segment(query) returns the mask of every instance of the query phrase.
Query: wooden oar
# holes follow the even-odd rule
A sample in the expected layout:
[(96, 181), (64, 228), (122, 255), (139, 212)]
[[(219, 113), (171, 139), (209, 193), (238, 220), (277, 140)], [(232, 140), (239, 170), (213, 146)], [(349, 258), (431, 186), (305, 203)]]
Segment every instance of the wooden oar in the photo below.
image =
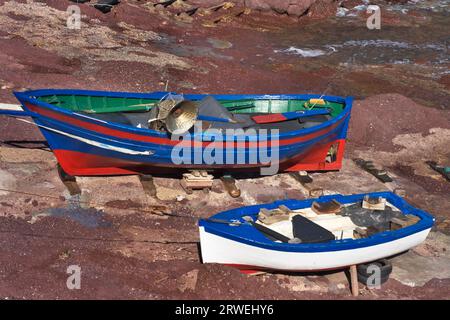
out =
[(240, 222), (239, 220), (229, 221), (220, 219), (212, 218), (207, 218), (209, 219), (204, 219), (205, 221), (215, 223), (226, 224), (232, 226), (250, 225), (262, 233), (275, 241), (277, 240), (286, 243), (290, 242), (288, 241), (291, 239), (269, 228), (262, 225), (263, 224), (256, 223), (251, 219), (243, 219), (247, 221), (245, 222)]
[(233, 111), (245, 109), (249, 108), (254, 107), (254, 106), (253, 102), (252, 104), (240, 105), (239, 106), (225, 107), (229, 110), (227, 111)]
[(260, 124), (280, 122), (301, 118), (313, 116), (329, 114), (331, 112), (327, 109), (328, 110), (306, 110), (300, 111), (271, 114), (253, 116), (252, 119), (255, 123)]

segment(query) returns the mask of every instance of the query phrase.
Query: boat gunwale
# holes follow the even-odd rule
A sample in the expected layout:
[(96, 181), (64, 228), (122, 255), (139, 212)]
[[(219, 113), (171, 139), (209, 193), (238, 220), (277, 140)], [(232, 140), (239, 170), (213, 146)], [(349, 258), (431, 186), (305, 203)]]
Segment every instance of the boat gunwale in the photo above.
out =
[[(210, 222), (203, 219), (199, 220), (199, 227), (203, 227), (206, 232), (234, 241), (253, 246), (265, 249), (290, 252), (322, 252), (348, 250), (362, 248), (381, 244), (393, 241), (413, 235), (417, 233), (431, 228), (435, 221), (434, 217), (427, 212), (417, 208), (411, 205), (402, 198), (391, 192), (374, 192), (349, 195), (328, 195), (313, 199), (299, 200), (291, 199), (281, 200), (266, 204), (241, 207), (221, 212), (211, 217), (212, 218), (229, 220), (246, 215), (256, 216), (260, 208), (274, 209), (281, 205), (285, 205), (290, 208), (295, 210), (310, 207), (313, 201), (324, 202), (329, 201), (334, 199), (343, 204), (360, 201), (367, 195), (374, 197), (384, 197), (404, 214), (413, 214), (421, 219), (413, 225), (393, 231), (386, 231), (378, 233), (367, 238), (334, 240), (326, 243), (306, 243), (294, 244), (274, 242), (264, 236), (250, 225), (232, 226)], [(228, 232), (239, 230), (234, 228), (245, 228), (246, 232)], [(231, 215), (231, 217), (225, 217)]]
[[(38, 96), (59, 95), (84, 95), (126, 98), (160, 99), (170, 92), (137, 93), (82, 90), (60, 89), (40, 89), (21, 92), (14, 92), (14, 94), (21, 103), (25, 102), (73, 117), (79, 118), (81, 120), (111, 128), (131, 132), (137, 134), (148, 136), (154, 136), (171, 140), (169, 135), (152, 129), (134, 127), (112, 122), (108, 122), (81, 114), (77, 112), (53, 105), (37, 99)], [(307, 100), (313, 98), (322, 98), (328, 101), (345, 104), (342, 112), (337, 116), (327, 121), (315, 126), (311, 127), (270, 136), (271, 139), (286, 139), (298, 136), (307, 135), (322, 130), (339, 122), (350, 115), (352, 107), (353, 97), (327, 96), (308, 94), (301, 95), (295, 94), (271, 95), (218, 95), (210, 94), (218, 100), (244, 100), (249, 99), (260, 100), (269, 98), (278, 100), (297, 99)], [(198, 134), (193, 134), (191, 139), (207, 141), (215, 136), (202, 133), (200, 138)], [(205, 96), (204, 94), (185, 94), (186, 99), (198, 100)], [(243, 138), (249, 141), (261, 141), (258, 135), (254, 136), (248, 135)]]

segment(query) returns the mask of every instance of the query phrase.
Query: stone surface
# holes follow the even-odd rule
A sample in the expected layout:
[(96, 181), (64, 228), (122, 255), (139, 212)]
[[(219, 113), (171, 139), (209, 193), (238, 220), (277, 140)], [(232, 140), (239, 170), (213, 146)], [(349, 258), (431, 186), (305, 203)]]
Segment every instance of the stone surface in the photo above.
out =
[(198, 269), (194, 269), (185, 274), (183, 274), (180, 278), (179, 291), (184, 292), (187, 290), (193, 291), (195, 290), (197, 285), (198, 275), (199, 270)]
[(0, 169), (0, 189), (6, 189), (4, 190), (0, 190), (0, 195), (7, 195), (9, 192), (5, 190), (11, 189), (15, 189), (14, 188), (16, 184), (16, 179), (12, 174), (7, 171)]
[[(316, 0), (246, 0), (245, 3), (246, 6), (252, 9), (263, 11), (273, 11), (279, 14), (289, 14), (287, 15), (298, 17), (304, 14), (311, 6)], [(317, 0), (320, 1), (324, 0)]]
[(425, 242), (413, 250), (398, 256), (392, 259), (393, 266), (393, 271), (391, 277), (405, 285), (416, 287), (424, 286), (428, 282), (433, 279), (443, 279), (450, 278), (450, 249), (450, 237), (440, 232), (431, 232)]

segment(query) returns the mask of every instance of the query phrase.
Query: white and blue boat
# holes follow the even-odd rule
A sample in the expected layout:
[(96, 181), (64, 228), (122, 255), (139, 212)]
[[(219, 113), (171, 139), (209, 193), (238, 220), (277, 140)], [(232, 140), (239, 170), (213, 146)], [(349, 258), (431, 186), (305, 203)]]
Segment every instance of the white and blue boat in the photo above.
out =
[[(199, 222), (202, 263), (216, 263), (230, 265), (247, 272), (255, 270), (312, 271), (339, 269), (392, 256), (408, 250), (424, 241), (429, 233), (434, 223), (434, 218), (428, 213), (412, 206), (396, 194), (389, 192), (349, 195), (332, 195), (306, 200), (283, 200), (267, 204), (248, 206), (222, 212)], [(281, 206), (290, 210), (289, 219), (268, 225), (258, 222), (258, 216), (262, 209), (273, 210)], [(386, 211), (356, 210), (358, 215), (352, 216), (350, 208), (360, 207), (366, 196), (386, 200)], [(364, 237), (354, 236), (355, 230), (370, 229), (360, 225), (373, 213), (377, 223), (384, 223), (389, 226), (379, 232), (369, 233)], [(343, 208), (340, 214), (329, 214), (317, 215), (310, 210), (313, 203), (327, 203), (336, 200)], [(389, 219), (394, 217), (399, 221), (409, 221), (404, 227), (391, 228)], [(302, 238), (302, 233), (306, 237), (302, 240), (297, 238), (293, 239), (293, 235)], [(341, 221), (334, 224), (330, 221)]]

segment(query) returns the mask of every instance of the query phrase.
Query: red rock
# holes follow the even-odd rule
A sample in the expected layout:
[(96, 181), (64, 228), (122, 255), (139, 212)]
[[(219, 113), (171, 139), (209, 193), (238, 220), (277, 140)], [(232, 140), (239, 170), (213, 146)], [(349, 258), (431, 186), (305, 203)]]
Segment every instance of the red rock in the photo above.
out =
[(401, 4), (405, 4), (410, 0), (388, 0), (387, 2), (392, 3)]
[(450, 89), (450, 75), (445, 75), (441, 77), (438, 81), (439, 83), (444, 85), (449, 91)]
[(290, 4), (290, 0), (271, 0), (273, 1), (269, 1), (268, 0), (269, 4), (274, 11), (280, 14), (282, 14), (286, 13), (288, 8)]
[[(355, 101), (354, 107), (352, 111), (351, 122), (349, 128), (349, 139), (354, 146), (364, 146), (368, 147), (372, 146), (377, 150), (392, 152), (402, 148), (393, 144), (392, 140), (398, 135), (406, 132), (411, 133), (428, 133), (430, 128), (450, 128), (450, 115), (440, 110), (423, 106), (404, 96), (394, 93), (371, 96), (363, 100)], [(426, 115), (426, 121), (424, 121), (424, 115)]]
[(286, 14), (298, 17), (304, 14), (316, 0), (245, 0), (245, 6), (256, 10), (264, 11), (268, 11), (272, 10), (279, 14)]
[[(210, 7), (222, 4), (226, 1), (223, 0), (190, 0), (189, 3), (190, 4), (194, 6), (206, 7)], [(243, 5), (245, 1), (243, 0), (235, 0), (231, 1), (239, 5)]]
[(313, 2), (313, 0), (305, 1), (302, 2), (302, 3), (290, 5), (289, 6), (287, 10), (288, 15), (297, 16), (297, 17), (303, 15), (309, 8)]
[(337, 8), (338, 6), (338, 2), (334, 0), (317, 0), (313, 2), (309, 9), (308, 16), (314, 18), (323, 18), (332, 17), (336, 15)]
[(364, 4), (362, 0), (344, 0), (341, 4), (340, 6), (345, 8), (348, 9), (352, 9), (357, 6), (360, 5)]
[(269, 4), (264, 0), (245, 0), (245, 6), (252, 9), (262, 11), (267, 11), (271, 10), (271, 8)]

